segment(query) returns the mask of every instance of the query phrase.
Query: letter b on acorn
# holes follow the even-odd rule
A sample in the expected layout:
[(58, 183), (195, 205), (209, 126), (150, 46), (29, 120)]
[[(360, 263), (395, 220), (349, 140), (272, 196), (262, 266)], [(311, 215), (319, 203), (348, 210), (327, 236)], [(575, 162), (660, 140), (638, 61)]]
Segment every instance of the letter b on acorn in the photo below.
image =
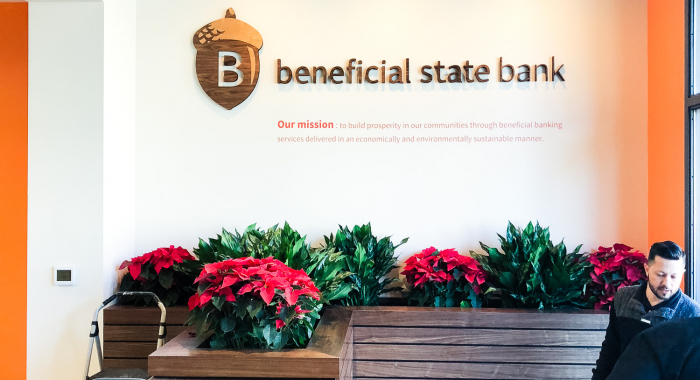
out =
[(253, 91), (258, 81), (259, 69), (259, 51), (263, 45), (262, 37), (258, 31), (248, 24), (237, 19), (234, 10), (229, 8), (224, 18), (208, 24), (196, 32), (193, 38), (193, 44), (197, 50), (196, 63), (196, 70), (199, 83), (207, 95), (218, 104), (229, 110), (243, 102)]

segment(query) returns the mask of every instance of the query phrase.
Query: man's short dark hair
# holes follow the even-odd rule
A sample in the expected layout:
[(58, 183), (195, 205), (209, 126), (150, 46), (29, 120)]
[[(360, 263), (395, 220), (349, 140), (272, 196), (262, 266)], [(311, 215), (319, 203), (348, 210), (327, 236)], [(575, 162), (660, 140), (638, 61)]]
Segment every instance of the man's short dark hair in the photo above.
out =
[(675, 243), (671, 241), (666, 241), (662, 242), (658, 242), (653, 244), (649, 252), (648, 259), (649, 262), (653, 261), (657, 256), (669, 260), (680, 260), (685, 259), (685, 252)]

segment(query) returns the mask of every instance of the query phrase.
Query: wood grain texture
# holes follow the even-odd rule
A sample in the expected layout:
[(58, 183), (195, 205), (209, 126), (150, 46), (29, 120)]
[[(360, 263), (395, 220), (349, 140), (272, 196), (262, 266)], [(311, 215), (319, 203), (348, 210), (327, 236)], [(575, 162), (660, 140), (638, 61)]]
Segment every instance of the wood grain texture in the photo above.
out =
[(148, 358), (138, 359), (116, 358), (104, 358), (104, 368), (136, 368), (143, 369), (147, 370), (148, 366)]
[(591, 373), (591, 367), (587, 365), (519, 364), (462, 363), (426, 362), (378, 362), (356, 361), (354, 377), (371, 377), (396, 379), (401, 378), (430, 378), (451, 379), (455, 378), (484, 379), (499, 379), (503, 380), (518, 379), (590, 379)]
[(152, 342), (110, 342), (104, 345), (104, 358), (122, 358), (143, 359), (147, 359), (148, 355), (156, 351), (156, 340)]
[(205, 45), (218, 41), (229, 40), (235, 40), (245, 42), (250, 44), (258, 49), (262, 48), (263, 42), (262, 37), (258, 31), (247, 23), (240, 21), (236, 19), (235, 11), (230, 7), (226, 13), (224, 18), (211, 22), (200, 29), (193, 35), (193, 43), (198, 50)]
[[(227, 40), (210, 43), (197, 49), (196, 68), (197, 77), (202, 88), (207, 95), (218, 104), (229, 110), (246, 100), (254, 90), (259, 76), (259, 54), (258, 49), (244, 42)], [(219, 87), (219, 51), (228, 51), (238, 53), (242, 59), (237, 68), (243, 76), (242, 82), (234, 87)], [(232, 71), (224, 71), (224, 78), (225, 82), (235, 82), (239, 75)]]
[(577, 347), (600, 347), (605, 335), (605, 330), (594, 331), (568, 330), (533, 330), (511, 329), (489, 329), (467, 328), (462, 329), (440, 328), (354, 327), (353, 332), (354, 343), (415, 344), (490, 345), (496, 346), (511, 345)]
[(548, 66), (545, 64), (536, 64), (534, 65), (533, 66), (533, 81), (535, 82), (537, 81), (538, 73), (538, 69), (543, 68), (544, 78), (544, 82), (549, 81)]
[[(144, 307), (120, 305), (114, 305), (104, 309), (103, 314), (103, 321), (104, 325), (158, 325), (160, 320), (160, 309), (156, 307)], [(166, 324), (170, 326), (183, 326), (187, 318), (189, 312), (187, 306), (173, 306), (166, 308)]]
[[(156, 342), (158, 335), (159, 325), (107, 325), (104, 329), (103, 338), (106, 343), (115, 342)], [(167, 326), (167, 340), (171, 339), (187, 329), (187, 326)]]
[(490, 74), (490, 70), (488, 66), (486, 65), (479, 65), (481, 66), (477, 66), (474, 70), (474, 78), (479, 82), (488, 82), (490, 78), (483, 78), (480, 76), (484, 75), (485, 76)]
[(262, 376), (272, 378), (330, 378), (335, 379), (339, 378), (341, 357), (344, 346), (347, 352), (346, 335), (349, 329), (352, 311), (345, 308), (327, 308), (324, 313), (307, 349), (286, 349), (278, 351), (268, 350), (217, 350), (198, 348), (209, 336), (191, 337), (190, 333), (194, 328), (186, 330), (149, 356), (149, 374), (158, 377), (194, 377), (225, 377), (234, 378)]
[(308, 345), (306, 350), (312, 350), (333, 356), (340, 357), (342, 349), (346, 343), (346, 335), (350, 327), (350, 323), (352, 315), (352, 311), (341, 307), (330, 307), (325, 309), (322, 317), (318, 324)]
[(312, 69), (311, 83), (317, 83), (318, 77), (318, 72), (319, 74), (320, 72), (321, 76), (320, 78), (321, 82), (325, 84), (327, 81), (327, 71), (325, 67), (323, 66), (314, 66)]
[(389, 307), (327, 308), (307, 349), (281, 350), (214, 350), (197, 348), (207, 337), (192, 338), (186, 330), (148, 357), (149, 373), (158, 380), (233, 379), (261, 376), (272, 379), (301, 378), (329, 378), (345, 380), (366, 378), (415, 379), (589, 379), (603, 339), (609, 313), (594, 311), (543, 311), (531, 310)]
[[(190, 377), (186, 379), (189, 380), (247, 380), (282, 380), (287, 378), (251, 378), (249, 377), (245, 378), (235, 377), (237, 378), (227, 377), (218, 377), (214, 378), (210, 377)], [(181, 380), (181, 378), (165, 377), (154, 377), (154, 380)], [(295, 378), (295, 380), (337, 380), (335, 379), (303, 378)]]
[[(351, 380), (353, 375), (354, 347), (353, 329), (350, 327), (347, 332), (345, 338), (344, 344), (340, 356), (340, 367), (339, 380)], [(352, 325), (352, 322), (349, 323)]]
[[(102, 331), (104, 342), (104, 368), (140, 368), (147, 369), (147, 357), (156, 350), (157, 335), (161, 312), (158, 307), (143, 307), (120, 305), (113, 305), (103, 310), (103, 317), (104, 325)], [(171, 339), (179, 334), (187, 328), (184, 324), (188, 315), (188, 310), (186, 306), (174, 306), (166, 308), (167, 340)]]
[(429, 362), (435, 360), (447, 362), (487, 362), (510, 363), (537, 363), (560, 364), (588, 364), (593, 365), (598, 357), (600, 348), (548, 347), (510, 346), (487, 346), (483, 345), (471, 346), (431, 345), (396, 345), (374, 344), (355, 344), (354, 349), (354, 360), (385, 361), (420, 361)]
[(276, 377), (296, 377), (330, 378), (336, 376), (339, 372), (339, 362), (338, 358), (314, 351), (295, 349), (277, 351), (267, 350), (217, 350), (198, 348), (206, 339), (206, 337), (190, 337), (189, 332), (193, 329), (182, 333), (155, 352), (149, 356), (149, 374), (158, 377), (253, 377), (257, 376)]
[(565, 311), (545, 311), (526, 309), (481, 309), (398, 307), (356, 307), (351, 309), (362, 312), (353, 314), (353, 326), (432, 327), (501, 328), (534, 329), (554, 330), (558, 329), (567, 330), (606, 330), (610, 313), (593, 310)]

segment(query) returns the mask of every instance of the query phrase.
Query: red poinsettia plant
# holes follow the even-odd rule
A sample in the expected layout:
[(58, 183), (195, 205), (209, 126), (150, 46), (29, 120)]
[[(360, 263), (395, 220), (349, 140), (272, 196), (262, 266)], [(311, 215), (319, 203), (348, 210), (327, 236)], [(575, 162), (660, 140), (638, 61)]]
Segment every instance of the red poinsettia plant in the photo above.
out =
[[(194, 278), (191, 268), (196, 262), (196, 258), (183, 248), (171, 246), (163, 247), (125, 261), (121, 264), (120, 269), (129, 268), (122, 280), (120, 286), (120, 291), (147, 291), (154, 292), (166, 306), (185, 304), (190, 296), (195, 291), (192, 285)], [(126, 303), (143, 303), (147, 305), (154, 301), (149, 297), (135, 297), (126, 299)]]
[(315, 323), (320, 317), (318, 312), (322, 306), (319, 291), (305, 271), (292, 269), (281, 262), (270, 257), (262, 259), (247, 257), (232, 259), (205, 265), (199, 276), (194, 280), (198, 287), (197, 291), (189, 300), (190, 315), (187, 324), (196, 326), (198, 336), (213, 330), (213, 335), (210, 344), (212, 348), (260, 348), (281, 349), (285, 347), (305, 347), (313, 332)]
[(588, 287), (586, 295), (595, 297), (595, 309), (600, 309), (609, 310), (612, 301), (618, 289), (625, 286), (638, 285), (648, 280), (643, 265), (647, 263), (647, 259), (644, 254), (624, 244), (614, 244), (613, 247), (599, 247), (597, 251), (590, 253), (585, 259), (592, 264), (591, 276), (593, 280)]
[(438, 307), (451, 307), (455, 306), (470, 307), (481, 307), (483, 295), (482, 286), (486, 280), (486, 273), (478, 262), (470, 256), (461, 255), (454, 249), (447, 249), (440, 251), (433, 247), (429, 247), (420, 252), (415, 254), (406, 260), (405, 267), (401, 274), (406, 276), (406, 280), (412, 287), (409, 297), (409, 301), (420, 306), (431, 305)]

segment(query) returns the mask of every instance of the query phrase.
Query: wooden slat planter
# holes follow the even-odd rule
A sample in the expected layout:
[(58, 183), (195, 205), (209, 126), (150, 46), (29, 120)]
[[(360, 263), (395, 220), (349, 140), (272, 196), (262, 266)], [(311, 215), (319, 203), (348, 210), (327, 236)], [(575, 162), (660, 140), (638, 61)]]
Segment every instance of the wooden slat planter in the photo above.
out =
[(184, 333), (149, 357), (149, 373), (159, 380), (239, 379), (250, 378), (288, 379), (293, 378), (378, 379), (589, 379), (607, 327), (608, 313), (596, 311), (539, 311), (535, 310), (392, 307), (329, 308), (324, 315), (308, 348), (304, 350), (267, 351), (263, 350), (214, 350), (197, 348), (202, 341)]
[[(142, 307), (118, 305), (114, 305), (104, 309), (103, 314), (104, 364), (105, 368), (139, 368), (148, 369), (148, 356), (156, 350), (156, 344), (161, 311), (156, 307)], [(186, 329), (184, 325), (189, 311), (185, 305), (166, 308), (167, 340), (174, 338)]]
[(351, 341), (345, 337), (349, 330), (352, 311), (345, 308), (327, 308), (306, 349), (286, 349), (278, 351), (268, 350), (215, 350), (207, 348), (198, 348), (208, 337), (193, 337), (190, 329), (184, 332), (148, 357), (148, 373), (158, 379), (174, 379), (186, 378), (191, 380), (200, 379), (223, 378), (293, 378), (336, 379), (343, 370), (347, 371), (348, 363), (343, 363), (342, 358), (346, 357)]
[(354, 308), (352, 321), (353, 339), (353, 378), (430, 379), (466, 378), (473, 379), (589, 379), (607, 327), (608, 313), (595, 311), (549, 311), (502, 309), (447, 309), (395, 307), (391, 308)]

